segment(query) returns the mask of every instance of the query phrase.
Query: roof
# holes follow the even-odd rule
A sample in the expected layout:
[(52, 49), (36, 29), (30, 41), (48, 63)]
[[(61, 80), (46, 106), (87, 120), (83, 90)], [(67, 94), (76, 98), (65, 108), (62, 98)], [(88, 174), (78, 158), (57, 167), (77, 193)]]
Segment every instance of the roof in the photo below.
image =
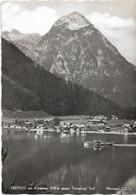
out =
[(85, 127), (85, 125), (83, 124), (73, 124), (73, 126), (81, 127)]

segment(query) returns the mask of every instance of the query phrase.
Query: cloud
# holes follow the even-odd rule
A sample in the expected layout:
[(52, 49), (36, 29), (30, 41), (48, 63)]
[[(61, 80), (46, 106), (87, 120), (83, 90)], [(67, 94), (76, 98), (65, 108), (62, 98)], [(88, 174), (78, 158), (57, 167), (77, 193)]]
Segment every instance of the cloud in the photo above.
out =
[[(23, 33), (39, 33), (43, 35), (48, 32), (56, 20), (59, 18), (55, 9), (56, 8), (51, 8), (47, 6), (40, 6), (30, 10), (20, 4), (15, 2), (5, 2), (2, 6), (2, 31), (11, 31), (12, 29), (16, 29)], [(87, 19), (92, 23), (93, 23), (96, 28), (100, 30), (105, 37), (108, 38), (111, 43), (117, 47), (123, 56), (126, 56), (127, 60), (128, 60), (135, 64), (136, 62), (136, 54), (135, 56), (136, 48), (136, 35), (135, 37), (136, 29), (136, 24), (134, 19), (132, 18), (122, 18), (118, 16), (113, 16), (108, 13), (103, 13), (103, 14), (96, 12), (92, 12), (92, 14), (86, 16)]]
[(2, 30), (5, 31), (5, 30), (10, 31), (13, 29), (16, 29), (24, 33), (32, 33), (36, 32), (37, 33), (44, 34), (49, 31), (49, 30), (57, 19), (58, 19), (58, 16), (55, 9), (47, 7), (47, 6), (38, 7), (34, 10), (29, 11), (26, 9), (22, 10), (20, 6), (15, 3), (7, 3), (7, 6), (6, 4), (2, 6)]
[(5, 2), (2, 6), (2, 28), (6, 29), (7, 30), (6, 28), (10, 29), (11, 27), (12, 29), (12, 24), (13, 23), (9, 22), (15, 13), (16, 13), (20, 10), (19, 6), (15, 4), (14, 6), (11, 2)]
[(136, 35), (135, 37), (136, 29), (136, 24), (134, 19), (132, 18), (126, 18), (128, 19), (121, 18), (117, 16), (112, 16), (108, 13), (104, 13), (102, 14), (97, 12), (93, 12), (93, 13), (87, 16), (87, 18), (96, 28), (100, 30), (105, 37), (119, 50), (122, 55), (126, 57), (126, 59), (134, 64), (136, 64), (136, 55), (135, 57), (136, 49)]
[(122, 29), (131, 28), (135, 28), (135, 20), (131, 18), (124, 19), (117, 16), (112, 16), (108, 13), (103, 13), (103, 14), (95, 12), (91, 13), (93, 14), (87, 16), (87, 19), (91, 22), (97, 27), (100, 27), (104, 29)]

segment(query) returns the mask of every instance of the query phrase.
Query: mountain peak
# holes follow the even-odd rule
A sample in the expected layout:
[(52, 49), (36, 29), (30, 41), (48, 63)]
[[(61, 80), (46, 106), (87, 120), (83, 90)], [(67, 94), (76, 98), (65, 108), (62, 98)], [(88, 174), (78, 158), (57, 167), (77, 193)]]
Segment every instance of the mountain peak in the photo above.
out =
[(78, 12), (72, 12), (68, 15), (66, 16), (69, 17), (85, 17), (77, 11)]
[(82, 27), (88, 26), (90, 25), (89, 21), (82, 15), (78, 12), (73, 12), (69, 14), (70, 15), (63, 16), (58, 20), (57, 21), (54, 25), (55, 26), (59, 26), (65, 24), (65, 27), (69, 28), (71, 30), (78, 30), (80, 28), (84, 28)]

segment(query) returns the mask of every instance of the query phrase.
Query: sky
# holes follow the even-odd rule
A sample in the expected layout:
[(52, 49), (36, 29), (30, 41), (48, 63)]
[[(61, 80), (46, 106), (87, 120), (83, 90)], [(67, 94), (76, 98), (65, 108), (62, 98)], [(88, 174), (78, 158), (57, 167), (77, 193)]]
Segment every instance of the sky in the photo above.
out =
[(10, 31), (14, 29), (18, 30), (23, 33), (38, 33), (42, 35), (46, 34), (50, 29), (57, 19), (64, 15), (66, 15), (72, 12), (78, 11), (88, 19), (96, 28), (100, 30), (103, 35), (109, 40), (128, 61), (136, 65), (136, 1), (123, 1), (119, 0), (111, 1), (85, 1), (81, 0), (77, 1), (70, 1), (66, 0), (64, 1), (11, 1), (7, 1), (2, 3), (2, 31)]

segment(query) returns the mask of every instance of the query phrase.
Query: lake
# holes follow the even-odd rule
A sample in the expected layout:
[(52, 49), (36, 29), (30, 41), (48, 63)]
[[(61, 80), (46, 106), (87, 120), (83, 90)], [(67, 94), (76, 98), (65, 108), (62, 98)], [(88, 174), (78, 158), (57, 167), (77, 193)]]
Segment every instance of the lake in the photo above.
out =
[(112, 141), (116, 143), (136, 143), (136, 138), (132, 135), (118, 135), (96, 134), (88, 134), (84, 135), (70, 134), (60, 136), (60, 133), (53, 132), (47, 133), (44, 135), (39, 135), (32, 133), (31, 134), (18, 132), (19, 133), (12, 132), (8, 133), (5, 129), (2, 137), (4, 145), (8, 146), (8, 155), (4, 162), (2, 175), (4, 185), (8, 188), (10, 188), (11, 182), (14, 181), (14, 185), (19, 186), (24, 186), (26, 182), (31, 180), (38, 183), (46, 185), (50, 192), (55, 193), (71, 193), (75, 194), (79, 193), (90, 194), (97, 193), (106, 194), (115, 194), (121, 186), (125, 194), (136, 193), (136, 147), (105, 147), (100, 150), (91, 148), (84, 148), (84, 141), (92, 141), (96, 139), (100, 139), (107, 142)]

